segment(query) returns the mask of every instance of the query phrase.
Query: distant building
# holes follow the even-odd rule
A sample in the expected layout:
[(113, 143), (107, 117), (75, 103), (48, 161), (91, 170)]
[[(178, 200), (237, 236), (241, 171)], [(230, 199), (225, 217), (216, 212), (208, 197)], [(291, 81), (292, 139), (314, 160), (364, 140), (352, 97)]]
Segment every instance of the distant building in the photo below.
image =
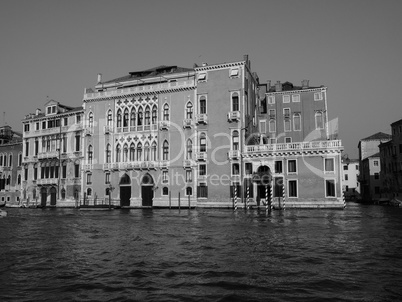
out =
[(380, 144), (379, 149), (380, 149), (381, 167), (381, 191), (384, 197), (390, 199), (401, 196), (402, 192), (402, 119), (391, 124), (392, 134), (392, 140), (385, 143)]
[(381, 197), (381, 193), (380, 189), (381, 187), (380, 174), (381, 170), (380, 159), (380, 155), (381, 154), (377, 153), (367, 157), (362, 161), (361, 166), (361, 177), (362, 189), (365, 188), (362, 192), (362, 197), (363, 201), (378, 201)]
[(360, 174), (359, 161), (358, 159), (351, 159), (347, 158), (342, 160), (343, 180), (343, 190), (346, 200), (356, 200), (360, 199), (360, 187), (358, 179)]
[[(374, 155), (378, 156), (378, 161), (380, 160), (379, 155), (380, 150), (379, 147), (380, 144), (390, 141), (392, 138), (392, 136), (385, 133), (379, 132), (375, 134), (360, 140), (358, 146), (359, 152), (360, 174), (359, 180), (361, 189), (361, 195), (363, 199), (372, 200), (374, 197), (371, 192), (375, 192), (375, 188), (369, 186), (374, 184), (370, 182), (370, 178), (375, 176), (370, 174), (369, 163), (371, 161), (375, 161), (372, 159), (366, 163), (365, 171), (364, 169), (363, 161), (368, 158)], [(380, 171), (380, 167), (378, 167), (378, 174)]]
[(0, 127), (0, 205), (14, 206), (18, 206), (20, 202), (21, 177), (22, 153), (22, 137), (21, 133), (12, 130), (10, 126), (6, 125)]
[(22, 203), (29, 206), (33, 205), (42, 206), (64, 206), (73, 207), (78, 203), (81, 192), (82, 135), (83, 131), (82, 117), (83, 113), (82, 107), (73, 107), (67, 106), (53, 100), (49, 100), (45, 105), (45, 112), (42, 113), (38, 108), (35, 113), (29, 114), (22, 120), (23, 126), (23, 157), (22, 162), (23, 166)]

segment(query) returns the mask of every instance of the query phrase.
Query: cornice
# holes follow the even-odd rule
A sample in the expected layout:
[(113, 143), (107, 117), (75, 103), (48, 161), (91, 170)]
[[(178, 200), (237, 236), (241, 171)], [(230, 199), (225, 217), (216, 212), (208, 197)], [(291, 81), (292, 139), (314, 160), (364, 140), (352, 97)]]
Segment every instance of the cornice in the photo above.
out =
[(266, 92), (265, 94), (269, 96), (270, 95), (274, 95), (291, 94), (298, 94), (304, 92), (311, 92), (322, 91), (326, 91), (327, 89), (327, 87), (320, 87), (316, 88), (301, 89), (297, 90), (290, 90), (274, 92)]
[(62, 117), (71, 116), (75, 115), (78, 113), (84, 113), (84, 112), (83, 108), (82, 110), (71, 112), (66, 112), (53, 115), (49, 116), (44, 116), (36, 118), (35, 117), (22, 120), (22, 123), (33, 122), (41, 121), (46, 120), (51, 120)]
[(243, 61), (239, 62), (223, 63), (222, 64), (210, 65), (196, 67), (193, 69), (197, 72), (204, 71), (217, 70), (222, 69), (226, 69), (232, 67), (240, 66), (245, 65), (245, 62)]

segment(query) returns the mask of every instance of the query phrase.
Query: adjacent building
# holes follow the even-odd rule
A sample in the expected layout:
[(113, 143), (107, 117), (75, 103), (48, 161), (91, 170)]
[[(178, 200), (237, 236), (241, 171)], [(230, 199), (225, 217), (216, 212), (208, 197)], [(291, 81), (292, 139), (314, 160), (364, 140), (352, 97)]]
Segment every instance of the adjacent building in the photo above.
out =
[(292, 207), (343, 207), (341, 157), (342, 145), (340, 141), (332, 139), (328, 126), (327, 87), (310, 87), (307, 80), (297, 87), (290, 83), (265, 84), (260, 86), (257, 74), (252, 72), (249, 57), (244, 55), (243, 60), (226, 63), (197, 66), (186, 68), (175, 66), (160, 66), (146, 70), (136, 71), (112, 80), (104, 81), (100, 74), (94, 89), (86, 89), (83, 100), (83, 150), (81, 203), (90, 204), (109, 203), (124, 207), (159, 207), (176, 206), (207, 207), (259, 206)]
[(359, 160), (357, 159), (352, 159), (346, 158), (342, 160), (343, 172), (343, 188), (344, 195), (346, 200), (360, 200), (360, 186), (358, 181), (360, 173)]
[(20, 202), (20, 198), (22, 162), (22, 136), (20, 132), (13, 131), (11, 127), (7, 125), (0, 127), (0, 205), (14, 206), (18, 206)]
[(81, 193), (81, 163), (83, 155), (82, 151), (83, 129), (83, 107), (70, 107), (53, 100), (50, 100), (45, 103), (43, 112), (38, 108), (35, 113), (29, 114), (22, 121), (23, 125), (22, 188), (22, 204), (26, 206), (61, 206), (72, 207), (78, 204)]

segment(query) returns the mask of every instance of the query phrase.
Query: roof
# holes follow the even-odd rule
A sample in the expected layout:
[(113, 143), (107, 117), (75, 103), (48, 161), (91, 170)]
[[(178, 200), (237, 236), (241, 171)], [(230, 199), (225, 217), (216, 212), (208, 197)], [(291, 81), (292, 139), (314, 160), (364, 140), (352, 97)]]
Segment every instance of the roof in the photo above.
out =
[(378, 152), (368, 157), (369, 158), (380, 157), (380, 153)]
[(402, 124), (402, 119), (399, 120), (392, 123), (391, 122), (391, 126), (398, 125), (398, 124)]
[(361, 141), (370, 140), (387, 140), (392, 139), (392, 135), (381, 132), (379, 132), (363, 139), (361, 139)]
[(138, 79), (149, 78), (172, 74), (185, 72), (194, 71), (194, 69), (190, 68), (179, 67), (174, 65), (168, 66), (162, 65), (150, 69), (139, 71), (129, 72), (129, 74), (128, 75), (111, 80), (98, 83), (99, 84), (104, 84), (108, 83), (121, 82), (130, 81)]
[[(321, 88), (325, 86), (310, 86), (306, 87), (298, 86), (293, 85), (293, 83), (287, 81), (279, 84), (282, 86), (282, 90), (277, 92), (298, 90), (313, 89)], [(276, 85), (275, 83), (268, 88), (268, 92), (276, 92)]]

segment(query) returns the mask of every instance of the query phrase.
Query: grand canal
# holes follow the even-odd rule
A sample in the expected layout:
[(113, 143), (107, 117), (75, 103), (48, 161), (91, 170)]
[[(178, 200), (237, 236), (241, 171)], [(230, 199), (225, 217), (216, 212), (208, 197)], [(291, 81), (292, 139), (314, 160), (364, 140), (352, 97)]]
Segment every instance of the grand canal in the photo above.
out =
[(118, 210), (98, 212), (82, 211), (74, 209), (7, 209), (8, 217), (0, 219), (0, 301), (253, 301), (393, 301), (402, 300), (402, 209), (350, 203), (345, 210), (293, 210), (266, 212), (200, 209), (196, 210), (151, 209), (145, 210)]

